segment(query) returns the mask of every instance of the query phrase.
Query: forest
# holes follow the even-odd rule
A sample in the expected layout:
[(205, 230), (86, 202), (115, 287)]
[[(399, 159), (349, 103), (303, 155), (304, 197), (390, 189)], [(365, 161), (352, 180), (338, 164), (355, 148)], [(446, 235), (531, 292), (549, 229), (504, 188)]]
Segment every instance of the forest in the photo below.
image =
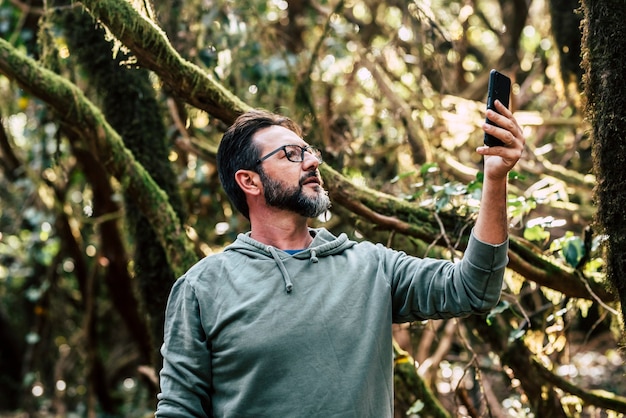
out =
[(481, 158), (474, 150), (482, 144), (488, 76), (492, 68), (507, 74), (513, 81), (510, 106), (527, 139), (523, 157), (508, 178), (509, 260), (500, 304), (487, 315), (394, 325), (395, 417), (623, 417), (626, 413), (624, 306), (626, 302), (626, 139), (626, 4), (621, 0), (183, 0), (6, 0), (0, 6), (0, 417), (152, 417), (156, 404), (165, 304), (172, 284), (199, 259), (219, 252), (250, 226), (236, 211), (219, 185), (215, 152), (225, 129), (244, 111), (259, 107), (289, 116), (302, 125), (307, 142), (322, 150), (324, 162), (319, 168), (332, 201), (331, 210), (310, 223), (354, 239), (380, 243), (416, 256), (460, 260), (479, 206), (482, 183)]

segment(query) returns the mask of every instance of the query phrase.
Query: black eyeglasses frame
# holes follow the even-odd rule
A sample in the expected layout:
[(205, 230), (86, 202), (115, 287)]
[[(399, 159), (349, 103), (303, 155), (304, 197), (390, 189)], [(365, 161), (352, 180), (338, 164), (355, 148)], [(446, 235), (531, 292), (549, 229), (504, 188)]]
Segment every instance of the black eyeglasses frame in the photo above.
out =
[[(261, 163), (282, 150), (285, 152), (285, 156), (290, 162), (299, 163), (303, 162), (305, 153), (309, 153), (315, 157), (321, 165), (323, 161), (321, 152), (318, 148), (309, 145), (305, 146), (301, 146), (296, 144), (287, 144), (289, 145), (284, 145), (274, 150), (262, 157), (258, 159), (255, 164), (257, 165)], [(297, 159), (294, 160), (294, 155), (286, 151), (288, 147), (296, 147), (300, 149), (299, 160)]]

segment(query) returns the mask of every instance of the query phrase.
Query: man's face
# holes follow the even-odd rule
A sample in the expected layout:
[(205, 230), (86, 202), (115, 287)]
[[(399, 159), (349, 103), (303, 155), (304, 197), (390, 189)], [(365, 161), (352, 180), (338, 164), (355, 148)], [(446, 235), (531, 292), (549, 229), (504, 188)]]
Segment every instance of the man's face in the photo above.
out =
[(312, 177), (317, 177), (316, 171), (311, 171), (304, 174), (300, 179), (298, 185), (291, 186), (277, 179), (270, 178), (261, 167), (259, 173), (264, 189), (264, 196), (268, 205), (281, 209), (289, 210), (309, 218), (314, 218), (322, 214), (329, 209), (331, 204), (327, 193), (320, 184), (315, 185), (312, 190), (308, 191), (303, 190), (305, 184)]
[(267, 205), (277, 208), (292, 211), (305, 217), (314, 218), (325, 212), (330, 206), (330, 200), (322, 185), (322, 181), (318, 170), (319, 162), (315, 156), (307, 152), (303, 154), (304, 160), (300, 162), (290, 161), (282, 150), (272, 155), (272, 152), (285, 145), (297, 145), (301, 147), (307, 146), (306, 142), (291, 130), (280, 126), (272, 126), (255, 133), (255, 140), (259, 146), (261, 156), (270, 154), (257, 168), (262, 184)]

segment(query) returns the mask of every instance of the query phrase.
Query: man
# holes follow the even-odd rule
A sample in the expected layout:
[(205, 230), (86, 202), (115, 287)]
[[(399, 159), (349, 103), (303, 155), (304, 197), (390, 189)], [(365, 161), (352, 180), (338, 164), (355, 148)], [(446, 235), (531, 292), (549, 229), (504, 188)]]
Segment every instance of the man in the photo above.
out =
[(249, 219), (252, 228), (221, 253), (203, 259), (174, 284), (167, 307), (161, 385), (156, 417), (393, 417), (392, 323), (488, 312), (499, 300), (508, 245), (506, 199), (507, 174), (520, 158), (524, 144), (521, 130), (511, 113), (498, 102), (497, 108), (503, 115), (490, 112), (487, 117), (504, 128), (486, 125), (482, 128), (504, 142), (506, 146), (476, 149), (485, 159), (482, 205), (462, 262), (415, 258), (377, 244), (350, 241), (343, 233), (337, 238), (325, 229), (309, 229), (307, 220), (328, 210), (330, 202), (318, 171), (322, 156), (302, 139), (300, 128), (287, 118), (257, 110), (241, 115), (223, 136), (218, 152), (218, 170), (224, 188), (237, 209)]

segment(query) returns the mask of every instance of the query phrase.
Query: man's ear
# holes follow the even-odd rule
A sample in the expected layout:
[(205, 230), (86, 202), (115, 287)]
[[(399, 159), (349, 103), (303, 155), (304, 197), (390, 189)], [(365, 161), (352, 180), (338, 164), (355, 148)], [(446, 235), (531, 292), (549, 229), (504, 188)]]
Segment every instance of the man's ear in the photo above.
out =
[(243, 170), (238, 170), (235, 174), (235, 179), (239, 186), (244, 192), (245, 194), (256, 195), (262, 193), (260, 176), (256, 172), (249, 170), (245, 170), (241, 169)]

